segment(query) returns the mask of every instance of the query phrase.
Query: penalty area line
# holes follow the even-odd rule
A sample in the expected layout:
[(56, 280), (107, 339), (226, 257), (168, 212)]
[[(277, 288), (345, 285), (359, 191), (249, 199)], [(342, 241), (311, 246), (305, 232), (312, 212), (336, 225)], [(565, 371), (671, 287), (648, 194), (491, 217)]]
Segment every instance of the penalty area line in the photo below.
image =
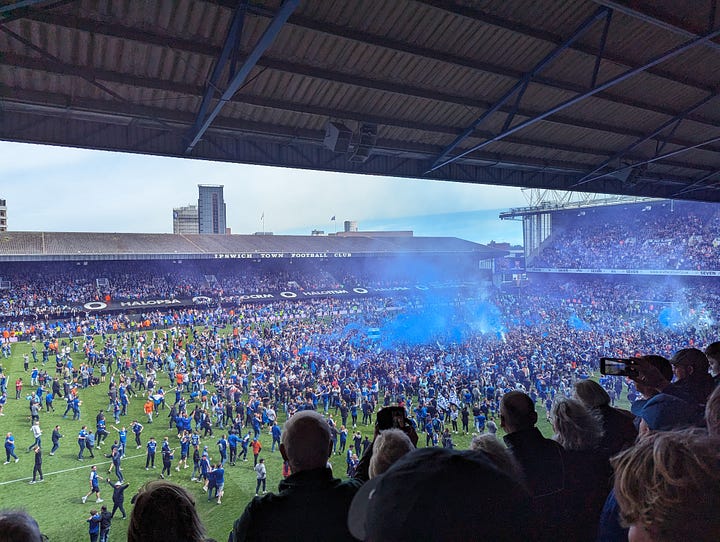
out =
[[(44, 474), (43, 479), (49, 476), (56, 475), (79, 470), (88, 469), (93, 465), (101, 466), (102, 465), (107, 465), (112, 463), (112, 461), (105, 461), (101, 462), (89, 462), (83, 465), (76, 467), (65, 469)], [(21, 478), (4, 482), (0, 482), (0, 486), (21, 482), (32, 480), (32, 475), (27, 477)], [(145, 457), (144, 453), (139, 455), (131, 456), (126, 456), (126, 459), (132, 459), (140, 457)]]

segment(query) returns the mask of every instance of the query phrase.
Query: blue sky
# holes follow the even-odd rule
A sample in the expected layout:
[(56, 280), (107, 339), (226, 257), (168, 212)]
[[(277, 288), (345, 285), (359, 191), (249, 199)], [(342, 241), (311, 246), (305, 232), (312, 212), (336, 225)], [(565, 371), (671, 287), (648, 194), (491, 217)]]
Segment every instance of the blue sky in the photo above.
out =
[(497, 241), (523, 242), (520, 222), (499, 221), (499, 211), (528, 204), (522, 192), (517, 188), (354, 175), (106, 152), (57, 147), (0, 142), (0, 199), (7, 199), (8, 229), (15, 231), (78, 231), (172, 233), (172, 208), (197, 203), (197, 184), (223, 184), (227, 208), (227, 223), (234, 233), (251, 233), (262, 229), (261, 216), (265, 215), (265, 230), (280, 234), (309, 234), (313, 228), (331, 232), (346, 220), (356, 220), (361, 230), (412, 230), (418, 235), (458, 237), (482, 243)]

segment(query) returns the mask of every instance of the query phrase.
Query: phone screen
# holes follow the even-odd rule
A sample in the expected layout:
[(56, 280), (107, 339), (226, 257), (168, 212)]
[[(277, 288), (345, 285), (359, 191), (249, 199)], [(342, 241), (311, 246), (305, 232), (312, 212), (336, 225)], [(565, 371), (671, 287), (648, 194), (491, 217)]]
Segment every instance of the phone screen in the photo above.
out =
[(627, 372), (627, 365), (622, 362), (606, 360), (604, 365), (604, 369), (603, 374), (610, 375), (625, 375)]

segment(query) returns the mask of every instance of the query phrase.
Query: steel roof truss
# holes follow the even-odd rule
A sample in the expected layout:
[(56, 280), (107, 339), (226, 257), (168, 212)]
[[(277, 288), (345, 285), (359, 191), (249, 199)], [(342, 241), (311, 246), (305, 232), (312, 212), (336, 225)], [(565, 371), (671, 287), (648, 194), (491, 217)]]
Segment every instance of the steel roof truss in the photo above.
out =
[(678, 191), (671, 195), (671, 198), (675, 198), (684, 195), (701, 189), (714, 188), (713, 183), (705, 183), (709, 180), (719, 174), (720, 174), (720, 170), (716, 170), (700, 178), (691, 184), (687, 187)]
[(603, 18), (608, 18), (612, 11), (607, 8), (601, 7), (578, 27), (573, 34), (536, 64), (534, 68), (528, 72), (514, 85), (494, 104), (489, 108), (466, 129), (448, 146), (442, 152), (436, 159), (428, 171), (428, 173), (446, 165), (449, 161), (443, 162), (444, 158), (475, 132), (486, 119), (506, 105), (512, 97), (516, 96), (515, 103), (507, 117), (501, 133), (507, 132), (518, 109), (520, 101), (529, 83), (545, 68), (555, 60), (575, 42), (581, 37), (599, 20)]
[(542, 113), (500, 133), (440, 163), (436, 162), (428, 172), (434, 171), (487, 146), (532, 125), (544, 119), (618, 84), (634, 76), (677, 56), (698, 45), (706, 43), (720, 35), (720, 27), (704, 35), (686, 42), (663, 53), (641, 66), (630, 69), (619, 75), (589, 90), (561, 103)]
[(648, 135), (640, 138), (627, 147), (614, 154), (599, 164), (591, 171), (587, 173), (571, 186), (574, 188), (599, 177), (606, 175), (611, 175), (617, 171), (605, 173), (604, 175), (593, 176), (598, 172), (612, 163), (625, 157), (646, 142), (658, 137), (668, 127), (673, 126), (672, 130), (662, 140), (662, 145), (659, 138), (656, 147), (656, 156), (660, 154), (665, 146), (673, 136), (675, 131), (679, 125), (689, 114), (703, 106), (719, 95), (715, 93), (709, 95), (682, 112), (677, 116), (672, 118), (664, 123)]
[(184, 154), (190, 154), (214, 120), (226, 104), (240, 88), (251, 71), (264, 53), (272, 44), (287, 20), (299, 4), (299, 0), (285, 0), (275, 17), (258, 41), (254, 48), (247, 57), (245, 61), (229, 83), (227, 88), (222, 94), (219, 101), (189, 138), (189, 143)]
[(215, 96), (216, 91), (220, 91), (220, 77), (229, 65), (228, 85), (232, 82), (235, 72), (235, 65), (237, 61), (242, 33), (249, 0), (240, 0), (233, 15), (222, 50), (215, 64), (209, 79), (193, 125), (188, 134), (187, 143), (191, 141), (193, 136), (198, 133), (206, 116), (212, 100)]

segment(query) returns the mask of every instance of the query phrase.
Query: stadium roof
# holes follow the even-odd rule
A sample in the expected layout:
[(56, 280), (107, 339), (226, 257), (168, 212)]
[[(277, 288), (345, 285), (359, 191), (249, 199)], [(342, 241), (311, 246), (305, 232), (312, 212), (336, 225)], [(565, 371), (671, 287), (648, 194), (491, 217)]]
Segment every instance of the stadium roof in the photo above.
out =
[(0, 138), (7, 140), (346, 172), (622, 194), (720, 201), (720, 105), (717, 97), (720, 69), (720, 15), (716, 0), (681, 2), (666, 0), (489, 0), (482, 3), (465, 0), (270, 0), (258, 4), (243, 0), (0, 0)]
[(486, 259), (506, 255), (506, 251), (455, 238), (433, 237), (371, 237), (251, 235), (199, 235), (106, 233), (10, 232), (1, 232), (0, 237), (0, 261), (53, 260), (78, 260), (207, 259), (244, 259), (248, 260), (338, 258), (374, 256), (421, 255), (471, 255), (480, 259)]

